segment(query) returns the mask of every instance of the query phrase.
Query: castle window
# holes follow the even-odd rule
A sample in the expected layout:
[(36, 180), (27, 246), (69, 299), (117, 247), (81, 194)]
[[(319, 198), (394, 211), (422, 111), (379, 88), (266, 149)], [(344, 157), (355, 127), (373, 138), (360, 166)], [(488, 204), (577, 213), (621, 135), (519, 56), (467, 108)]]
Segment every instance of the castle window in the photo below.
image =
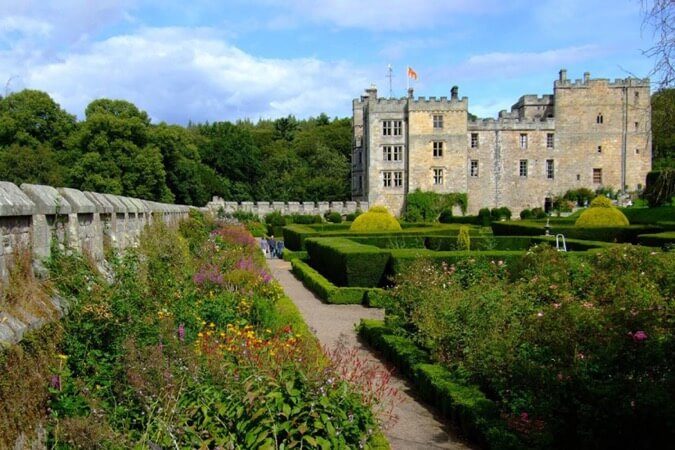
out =
[(577, 174), (576, 176), (576, 180), (579, 181), (580, 181), (580, 174)]
[(437, 168), (433, 169), (433, 181), (434, 185), (442, 185), (443, 183), (443, 169), (441, 168)]
[(471, 160), (470, 163), (470, 176), (473, 177), (478, 177), (479, 175), (479, 169), (478, 160)]
[(596, 184), (602, 184), (602, 169), (600, 168), (593, 168), (593, 183)]
[(634, 127), (636, 132), (639, 131), (639, 122), (635, 121), (637, 122), (634, 122)]
[(478, 148), (479, 146), (479, 138), (478, 133), (471, 133), (470, 142), (470, 147), (473, 148)]
[(361, 164), (362, 164), (362, 153), (360, 150), (358, 153), (358, 163)]
[(400, 171), (395, 171), (394, 174), (394, 186), (397, 187), (401, 187), (403, 184), (402, 172)]
[(382, 123), (383, 136), (400, 136), (402, 133), (402, 120), (384, 120)]
[(436, 131), (437, 130), (443, 129), (443, 116), (441, 115), (433, 115), (433, 127)]
[(522, 177), (527, 177), (528, 175), (528, 160), (520, 160), (519, 163), (519, 176)]
[(604, 120), (603, 115), (602, 113), (598, 113), (598, 114), (596, 118), (596, 123), (599, 124), (603, 124)]
[(552, 133), (547, 133), (546, 140), (546, 145), (547, 149), (553, 149), (554, 147), (554, 134)]
[(639, 154), (640, 153), (640, 149), (638, 148), (635, 149), (635, 154)]
[(528, 137), (526, 133), (522, 133), (521, 132), (519, 141), (520, 143), (520, 148), (523, 149), (527, 149), (528, 143)]
[(435, 158), (439, 158), (443, 156), (443, 142), (441, 141), (434, 141), (433, 144), (433, 157)]
[(634, 103), (637, 105), (639, 102), (639, 92), (637, 91), (635, 91), (634, 96)]
[(598, 153), (602, 153), (602, 146), (600, 145), (598, 146), (597, 147), (597, 151)]
[(554, 179), (554, 160), (550, 159), (549, 159), (547, 160), (546, 161), (546, 178), (549, 179)]
[(383, 146), (383, 161), (402, 161), (403, 146), (399, 145), (390, 146), (390, 145)]
[(362, 191), (363, 187), (363, 179), (361, 175), (359, 175), (358, 180), (358, 188), (359, 192)]
[(391, 187), (392, 183), (392, 172), (388, 171), (384, 171), (386, 172), (383, 172), (383, 187)]

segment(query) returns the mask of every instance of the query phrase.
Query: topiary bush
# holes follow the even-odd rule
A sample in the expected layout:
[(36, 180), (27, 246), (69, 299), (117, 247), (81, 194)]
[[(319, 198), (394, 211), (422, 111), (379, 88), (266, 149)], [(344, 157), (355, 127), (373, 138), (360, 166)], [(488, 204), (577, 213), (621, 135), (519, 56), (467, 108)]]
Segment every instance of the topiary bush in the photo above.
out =
[(440, 223), (452, 223), (453, 221), (453, 217), (452, 210), (448, 208), (449, 209), (444, 209), (440, 214), (439, 219), (438, 219)]
[(581, 228), (602, 227), (624, 227), (629, 225), (629, 222), (625, 215), (617, 208), (613, 206), (611, 200), (601, 195), (593, 199), (589, 208), (580, 215), (574, 226)]
[(377, 205), (372, 207), (365, 213), (356, 218), (350, 227), (350, 231), (400, 231), (401, 227), (399, 223), (393, 215), (388, 211), (386, 207)]
[(490, 226), (491, 220), (492, 222), (491, 212), (489, 208), (483, 208), (479, 210), (478, 216), (479, 220), (479, 224), (483, 226)]
[(464, 250), (470, 250), (471, 247), (470, 244), (469, 226), (461, 226), (458, 233), (457, 242), (457, 249), (461, 251)]
[(351, 213), (347, 214), (345, 220), (348, 222), (353, 222), (356, 218), (362, 214), (362, 211), (359, 209), (355, 209), (357, 210), (353, 213)]
[(531, 209), (525, 209), (520, 212), (520, 217), (523, 221), (524, 220), (530, 219), (534, 217)]
[(342, 221), (342, 217), (339, 212), (332, 211), (328, 211), (324, 216), (327, 222), (334, 223), (341, 223)]

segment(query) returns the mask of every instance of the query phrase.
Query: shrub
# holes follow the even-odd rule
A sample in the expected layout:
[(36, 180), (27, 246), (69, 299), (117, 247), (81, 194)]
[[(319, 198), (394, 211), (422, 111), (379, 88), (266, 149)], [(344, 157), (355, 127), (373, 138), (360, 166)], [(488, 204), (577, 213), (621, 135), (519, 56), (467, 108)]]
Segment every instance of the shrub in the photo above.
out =
[(534, 216), (531, 210), (529, 209), (525, 209), (520, 212), (520, 218), (523, 220), (525, 220), (533, 218)]
[(441, 211), (440, 215), (438, 219), (440, 223), (452, 223), (453, 216), (452, 211), (453, 210), (448, 208)]
[(269, 213), (264, 216), (264, 222), (269, 226), (273, 226), (277, 227), (286, 225), (287, 221), (285, 217), (280, 211), (276, 210)]
[(645, 188), (644, 197), (652, 207), (657, 206), (667, 205), (671, 203), (672, 199), (675, 195), (675, 169), (670, 168), (661, 171), (648, 173)]
[(295, 213), (287, 217), (292, 223), (297, 224), (306, 224), (322, 223), (322, 219), (320, 215), (301, 214)]
[(492, 218), (490, 209), (486, 208), (481, 208), (479, 211), (478, 216), (479, 220), (479, 224), (483, 226), (490, 226), (491, 221), (492, 223)]
[(459, 206), (464, 214), (466, 212), (467, 204), (467, 195), (464, 193), (455, 193), (441, 194), (433, 192), (424, 192), (417, 188), (414, 192), (408, 194), (406, 201), (406, 207), (404, 215), (405, 220), (411, 222), (431, 222), (436, 220), (443, 210), (450, 209), (454, 206)]
[(460, 226), (459, 233), (457, 239), (457, 248), (459, 251), (466, 250), (470, 250), (471, 248), (469, 230), (468, 226)]
[(357, 208), (354, 213), (351, 213), (347, 214), (345, 220), (349, 222), (353, 222), (356, 218), (362, 214), (362, 212), (361, 210)]
[(512, 214), (511, 210), (507, 207), (502, 207), (498, 208), (500, 220), (501, 218), (505, 218), (506, 220), (510, 220), (512, 216)]
[(365, 213), (356, 218), (350, 227), (350, 231), (400, 231), (401, 227), (399, 223), (393, 215), (383, 206), (373, 206)]
[(628, 226), (629, 222), (625, 215), (617, 208), (614, 207), (609, 199), (600, 195), (591, 201), (591, 206), (580, 215), (574, 226), (581, 228), (604, 227), (621, 227)]
[(335, 223), (338, 224), (342, 222), (342, 217), (340, 213), (331, 211), (327, 211), (324, 216), (327, 221), (331, 223)]
[(547, 217), (547, 215), (543, 208), (540, 207), (536, 207), (532, 209), (532, 214), (535, 219), (542, 219)]

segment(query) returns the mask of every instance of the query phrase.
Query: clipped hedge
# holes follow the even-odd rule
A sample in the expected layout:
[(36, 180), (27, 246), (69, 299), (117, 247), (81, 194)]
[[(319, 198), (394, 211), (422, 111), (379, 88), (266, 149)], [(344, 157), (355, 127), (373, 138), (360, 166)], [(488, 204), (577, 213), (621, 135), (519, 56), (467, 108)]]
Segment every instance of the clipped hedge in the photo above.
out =
[(337, 287), (304, 261), (300, 259), (292, 259), (292, 271), (296, 277), (302, 282), (304, 286), (315, 294), (319, 298), (327, 303), (334, 304), (365, 304), (368, 306), (379, 307), (366, 301), (369, 291), (382, 291), (378, 289), (374, 289), (358, 287)]
[[(532, 238), (525, 236), (504, 236), (494, 237), (476, 236), (472, 235), (470, 242), (470, 249), (482, 251), (499, 250), (525, 250), (530, 247)], [(438, 251), (457, 251), (457, 237), (430, 236), (425, 241), (425, 245), (427, 249)]]
[(675, 222), (675, 207), (669, 206), (659, 206), (661, 207), (643, 208), (619, 208), (629, 220), (631, 224), (649, 224), (653, 225), (659, 222)]
[(337, 237), (333, 238), (311, 238), (304, 241), (307, 249), (311, 265), (334, 284), (341, 287), (378, 287), (384, 280), (385, 271), (391, 252), (374, 246), (360, 244), (349, 239)]
[(393, 235), (382, 235), (358, 236), (350, 237), (350, 240), (361, 244), (374, 246), (380, 248), (390, 249), (395, 248), (424, 248), (425, 244), (425, 240), (424, 236), (410, 235), (402, 235), (397, 234)]
[(524, 445), (516, 435), (507, 429), (506, 425), (500, 418), (496, 404), (485, 396), (477, 386), (465, 384), (441, 364), (432, 364), (429, 355), (406, 338), (392, 334), (383, 321), (369, 320), (362, 320), (358, 327), (359, 334), (367, 343), (381, 352), (386, 359), (394, 364), (401, 373), (414, 383), (417, 392), (426, 400), (438, 407), (444, 416), (452, 420), (459, 428), (462, 433), (485, 448), (497, 450), (524, 449)]
[(285, 247), (293, 251), (298, 251), (305, 250), (304, 242), (308, 237), (317, 236), (321, 233), (308, 225), (296, 224), (292, 225), (288, 225), (283, 228), (283, 235)]
[(308, 258), (307, 253), (306, 251), (292, 251), (285, 247), (282, 251), (282, 259), (286, 261), (291, 261), (294, 259), (306, 259)]
[[(639, 235), (644, 234), (658, 233), (663, 231), (662, 227), (646, 225), (633, 225), (626, 227), (603, 227), (581, 228), (558, 223), (550, 221), (551, 235), (562, 234), (568, 239), (573, 239), (637, 244)], [(543, 236), (545, 232), (543, 223), (528, 221), (517, 221), (493, 222), (492, 227), (494, 236)]]
[(675, 247), (675, 231), (669, 231), (665, 232), (652, 234), (646, 234), (638, 236), (638, 243), (645, 246), (658, 247), (664, 248)]
[(502, 261), (509, 266), (514, 267), (519, 261), (524, 253), (524, 251), (505, 251), (497, 250), (476, 252), (468, 251), (437, 251), (412, 249), (391, 250), (391, 261), (388, 267), (388, 273), (393, 274), (399, 273), (406, 267), (414, 263), (415, 260), (422, 257), (439, 265), (444, 262), (449, 265), (455, 264), (468, 258), (472, 258), (476, 260), (498, 261)]

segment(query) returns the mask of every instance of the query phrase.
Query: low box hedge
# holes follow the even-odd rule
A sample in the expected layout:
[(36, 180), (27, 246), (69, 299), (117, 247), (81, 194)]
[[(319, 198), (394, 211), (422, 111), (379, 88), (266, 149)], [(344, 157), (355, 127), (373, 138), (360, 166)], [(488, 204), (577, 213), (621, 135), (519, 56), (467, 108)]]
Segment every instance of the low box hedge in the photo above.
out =
[(312, 228), (308, 225), (296, 224), (286, 226), (282, 228), (285, 247), (293, 251), (298, 251), (305, 250), (304, 241), (307, 237), (318, 236), (320, 233)]
[(291, 259), (293, 273), (303, 284), (306, 287), (322, 300), (331, 304), (363, 304), (370, 305), (365, 301), (371, 290), (382, 291), (378, 289), (374, 289), (358, 287), (337, 287), (304, 261), (300, 259)]
[(664, 248), (675, 247), (675, 231), (668, 231), (660, 233), (639, 235), (638, 238), (638, 243), (645, 246), (658, 247)]
[(525, 448), (520, 439), (508, 429), (500, 417), (496, 404), (485, 396), (477, 386), (467, 384), (453, 375), (451, 371), (439, 364), (433, 364), (426, 352), (404, 337), (393, 335), (382, 321), (370, 320), (362, 320), (358, 327), (359, 334), (367, 343), (381, 352), (386, 359), (394, 364), (400, 372), (413, 382), (417, 391), (424, 399), (438, 407), (444, 416), (452, 420), (466, 436), (486, 449), (501, 450), (521, 449)]
[(361, 244), (375, 246), (379, 248), (391, 249), (394, 248), (424, 248), (425, 244), (425, 238), (422, 236), (412, 235), (414, 236), (388, 235), (378, 235), (374, 236), (356, 236), (350, 237), (350, 240)]
[[(527, 236), (498, 236), (494, 237), (486, 236), (471, 236), (470, 242), (471, 250), (485, 251), (496, 250), (526, 250), (532, 245), (531, 238)], [(432, 236), (425, 239), (425, 248), (436, 251), (457, 251), (457, 237), (450, 237)]]
[(659, 222), (675, 222), (675, 207), (669, 206), (660, 206), (662, 207), (644, 208), (638, 208), (634, 207), (626, 208), (619, 208), (629, 220), (631, 224), (656, 224)]
[[(550, 234), (554, 236), (561, 233), (567, 239), (573, 239), (625, 243), (637, 243), (638, 239), (638, 235), (643, 234), (655, 233), (663, 231), (661, 227), (650, 225), (633, 225), (626, 227), (604, 227), (582, 228), (567, 224), (561, 224), (550, 221)], [(514, 221), (496, 222), (492, 223), (492, 228), (494, 236), (540, 236), (545, 235), (544, 223), (524, 220), (522, 221)]]
[(496, 250), (476, 252), (472, 251), (435, 251), (424, 249), (402, 249), (398, 250), (392, 250), (390, 263), (387, 268), (387, 274), (392, 275), (401, 272), (404, 268), (410, 266), (417, 258), (424, 258), (432, 261), (438, 264), (444, 262), (451, 265), (468, 258), (472, 258), (477, 260), (498, 261), (504, 261), (509, 266), (515, 266), (521, 259), (525, 251), (506, 251)]
[(308, 252), (310, 265), (316, 269), (324, 276), (337, 286), (342, 287), (377, 287), (385, 281), (385, 272), (390, 256), (390, 251), (373, 246), (361, 244), (345, 238), (311, 238), (304, 241)]
[(290, 261), (294, 259), (307, 259), (307, 252), (305, 251), (292, 251), (287, 248), (284, 248), (282, 252), (282, 258), (286, 261)]

